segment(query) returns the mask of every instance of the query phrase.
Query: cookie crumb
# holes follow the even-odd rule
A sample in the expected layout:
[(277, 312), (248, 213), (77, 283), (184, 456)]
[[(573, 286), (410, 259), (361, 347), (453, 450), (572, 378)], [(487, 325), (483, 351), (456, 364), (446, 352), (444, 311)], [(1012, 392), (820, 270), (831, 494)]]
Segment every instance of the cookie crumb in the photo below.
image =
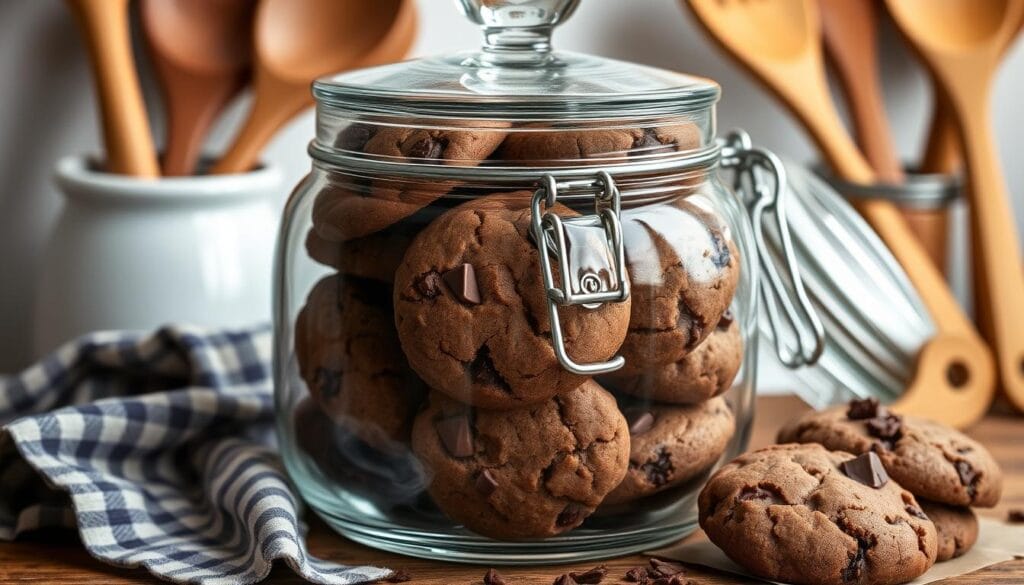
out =
[(608, 571), (605, 565), (600, 565), (586, 571), (580, 572), (572, 572), (568, 574), (577, 583), (581, 585), (595, 585), (601, 583), (607, 574)]
[(399, 583), (411, 581), (412, 579), (411, 575), (407, 572), (400, 569), (392, 571), (391, 575), (384, 580), (385, 582), (390, 583)]
[(628, 570), (623, 579), (628, 582), (637, 583), (643, 585), (647, 585), (649, 580), (647, 570), (643, 567), (635, 567)]
[(484, 585), (507, 585), (507, 583), (499, 572), (492, 568), (484, 574), (483, 581)]
[(1013, 509), (1008, 512), (1007, 517), (1007, 521), (1010, 523), (1024, 523), (1024, 509)]
[(678, 575), (685, 572), (685, 568), (681, 563), (661, 560), (653, 557), (649, 562), (650, 566), (649, 573), (650, 577), (668, 577)]

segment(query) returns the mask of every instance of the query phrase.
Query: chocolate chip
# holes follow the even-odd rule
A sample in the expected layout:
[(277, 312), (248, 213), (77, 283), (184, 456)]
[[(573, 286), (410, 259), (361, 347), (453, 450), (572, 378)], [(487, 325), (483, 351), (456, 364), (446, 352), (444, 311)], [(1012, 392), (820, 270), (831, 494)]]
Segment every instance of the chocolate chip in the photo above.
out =
[(448, 287), (457, 298), (464, 303), (473, 304), (481, 304), (481, 299), (473, 265), (468, 263), (465, 263), (444, 273), (443, 278)]
[(843, 581), (848, 582), (852, 582), (859, 581), (866, 564), (866, 552), (869, 547), (869, 543), (861, 538), (857, 538), (858, 547), (857, 550), (850, 559), (847, 566), (843, 570), (841, 574)]
[(674, 467), (671, 460), (671, 455), (663, 446), (657, 450), (655, 458), (647, 461), (639, 466), (639, 468), (645, 476), (647, 481), (656, 487), (664, 486), (670, 479), (674, 472)]
[(1007, 515), (1007, 521), (1010, 523), (1024, 523), (1024, 509), (1010, 509)]
[(925, 520), (929, 520), (928, 516), (923, 512), (923, 510), (915, 506), (909, 504), (905, 506), (905, 511), (910, 515)]
[(562, 574), (554, 580), (553, 585), (578, 585), (576, 581), (568, 574)]
[(336, 148), (349, 151), (362, 151), (369, 140), (372, 136), (373, 132), (369, 126), (358, 124), (352, 124), (344, 129), (338, 136), (334, 144)]
[(483, 581), (484, 585), (508, 585), (504, 579), (499, 572), (492, 568), (487, 571), (484, 576)]
[(734, 316), (731, 309), (727, 309), (722, 315), (719, 320), (717, 327), (722, 330), (727, 330), (731, 326), (734, 321)]
[(442, 289), (442, 277), (435, 271), (431, 271), (419, 276), (414, 283), (415, 289), (419, 292), (421, 296), (427, 299), (432, 299), (440, 296)]
[(406, 152), (406, 156), (410, 158), (429, 159), (439, 159), (442, 155), (444, 144), (439, 140), (429, 136), (414, 143)]
[(631, 409), (624, 413), (627, 420), (630, 436), (640, 435), (650, 430), (653, 426), (655, 419), (652, 413), (648, 411)]
[(665, 561), (655, 558), (649, 560), (650, 567), (649, 574), (653, 577), (662, 577), (678, 575), (684, 573), (685, 567), (681, 564), (677, 562)]
[(498, 483), (489, 470), (485, 469), (476, 477), (475, 486), (476, 490), (481, 494), (486, 497), (490, 496), (496, 489), (498, 487)]
[(490, 355), (490, 351), (489, 347), (485, 345), (480, 348), (472, 362), (468, 366), (468, 372), (471, 380), (476, 384), (483, 386), (489, 386), (496, 387), (505, 393), (512, 394), (512, 388), (501, 374), (497, 370)]
[(623, 579), (628, 582), (638, 583), (642, 585), (647, 585), (649, 580), (647, 570), (643, 567), (636, 567), (628, 570)]
[(977, 483), (980, 478), (980, 474), (975, 470), (971, 464), (965, 461), (956, 461), (955, 467), (962, 485), (966, 487), (969, 498), (973, 501), (977, 492)]
[(577, 504), (569, 503), (563, 510), (556, 519), (556, 526), (561, 527), (574, 526), (580, 522), (583, 517), (584, 519), (586, 510)]
[(601, 565), (582, 572), (572, 572), (568, 574), (577, 583), (581, 585), (595, 585), (601, 583), (602, 581), (608, 573), (606, 566)]
[(314, 385), (320, 393), (323, 398), (330, 399), (337, 397), (341, 391), (342, 375), (341, 371), (320, 367), (316, 369), (314, 376)]
[(868, 398), (861, 400), (853, 399), (848, 403), (847, 418), (851, 420), (857, 420), (872, 419), (880, 415), (879, 409), (880, 404), (877, 398)]
[(736, 497), (736, 501), (740, 502), (744, 501), (763, 500), (767, 500), (771, 501), (776, 499), (775, 494), (759, 486), (752, 487), (748, 486), (742, 489), (740, 493)]
[(385, 579), (385, 582), (390, 583), (399, 583), (411, 581), (412, 579), (411, 575), (403, 570), (396, 570), (391, 573), (391, 575)]
[(878, 489), (882, 487), (888, 482), (889, 478), (877, 454), (869, 451), (853, 459), (845, 461), (841, 464), (841, 468), (847, 476), (863, 484), (873, 488)]
[(866, 423), (867, 430), (869, 435), (890, 443), (889, 447), (896, 442), (902, 437), (902, 417), (892, 414), (887, 414), (868, 420)]
[(474, 455), (474, 449), (472, 431), (468, 417), (464, 416), (457, 416), (439, 420), (435, 424), (438, 435), (447, 451), (454, 457), (468, 457)]
[(673, 144), (664, 144), (658, 139), (656, 130), (649, 128), (643, 130), (642, 134), (634, 140), (629, 156), (667, 153), (674, 151)]

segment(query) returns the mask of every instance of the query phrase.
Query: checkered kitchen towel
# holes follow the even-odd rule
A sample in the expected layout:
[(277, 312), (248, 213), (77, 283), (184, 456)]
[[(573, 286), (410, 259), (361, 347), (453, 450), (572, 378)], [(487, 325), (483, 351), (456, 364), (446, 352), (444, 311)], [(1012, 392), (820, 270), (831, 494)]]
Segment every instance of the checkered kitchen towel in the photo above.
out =
[(266, 327), (249, 331), (208, 333), (186, 328), (166, 328), (150, 336), (119, 333), (96, 333), (66, 345), (19, 376), (0, 379), (0, 533), (0, 538), (9, 540), (30, 529), (76, 525), (86, 549), (98, 559), (123, 567), (144, 567), (158, 577), (180, 583), (250, 584), (266, 578), (273, 561), (280, 558), (310, 582), (330, 584), (360, 583), (388, 577), (391, 571), (373, 567), (347, 567), (315, 559), (305, 550), (298, 500), (291, 490), (273, 445), (273, 403), (269, 371), (270, 333)]

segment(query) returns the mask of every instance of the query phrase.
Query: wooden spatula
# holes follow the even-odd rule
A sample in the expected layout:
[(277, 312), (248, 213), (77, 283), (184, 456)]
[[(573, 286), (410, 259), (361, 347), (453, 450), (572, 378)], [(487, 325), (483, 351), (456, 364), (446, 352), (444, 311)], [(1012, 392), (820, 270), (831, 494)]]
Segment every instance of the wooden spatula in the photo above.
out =
[(1000, 386), (1019, 409), (1024, 410), (1024, 275), (1021, 271), (1020, 243), (992, 132), (991, 89), (995, 73), (1008, 44), (1014, 40), (1024, 19), (1024, 2), (1016, 0), (888, 0), (886, 4), (898, 27), (926, 63), (950, 109), (963, 150), (967, 174), (972, 236), (979, 262), (975, 267), (976, 314), (981, 332), (992, 347), (997, 359)]
[(159, 170), (151, 132), (131, 50), (128, 15), (128, 0), (68, 0), (86, 41), (91, 58), (98, 92), (102, 128), (106, 151), (106, 171), (113, 173), (148, 178), (159, 177)]
[[(874, 181), (875, 175), (845, 130), (828, 92), (821, 48), (820, 18), (815, 0), (689, 0), (689, 4), (699, 21), (719, 44), (740, 63), (754, 73), (802, 122), (839, 175), (852, 182), (867, 184)], [(990, 353), (959, 306), (939, 272), (894, 205), (885, 201), (865, 201), (857, 207), (895, 255), (923, 300), (936, 326), (936, 335), (922, 349), (918, 358), (916, 375), (894, 408), (935, 418), (956, 426), (966, 426), (980, 418), (987, 409), (994, 391), (993, 363)]]

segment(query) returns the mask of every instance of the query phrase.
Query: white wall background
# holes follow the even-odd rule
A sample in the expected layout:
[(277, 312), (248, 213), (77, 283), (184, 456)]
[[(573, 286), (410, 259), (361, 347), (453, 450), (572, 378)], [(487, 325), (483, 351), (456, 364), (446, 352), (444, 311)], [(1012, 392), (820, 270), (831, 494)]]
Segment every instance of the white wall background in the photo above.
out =
[[(49, 179), (54, 162), (64, 154), (98, 151), (99, 143), (94, 97), (82, 43), (64, 4), (57, 1), (0, 0), (0, 201), (0, 372), (16, 370), (30, 362), (30, 319), (35, 276), (47, 267), (38, 265), (39, 250), (59, 210), (60, 199)], [(725, 90), (719, 110), (719, 128), (744, 127), (759, 143), (802, 161), (815, 157), (809, 141), (782, 109), (708, 44), (678, 0), (587, 0), (554, 39), (557, 47), (607, 56), (703, 75), (717, 80)], [(888, 105), (902, 155), (913, 158), (920, 150), (931, 101), (924, 75), (888, 26), (884, 26), (882, 56)], [(1024, 43), (1009, 55), (995, 90), (996, 131), (1007, 180), (1012, 191), (1024, 194), (1024, 108), (1019, 107), (1024, 87)], [(413, 52), (418, 55), (478, 46), (479, 34), (446, 0), (420, 0), (420, 33)], [(267, 157), (284, 165), (295, 181), (309, 168), (304, 148), (312, 133), (312, 114), (305, 114), (282, 132), (267, 151)], [(221, 149), (246, 105), (243, 99), (216, 132), (210, 148)], [(1024, 202), (1019, 194), (1015, 199), (1018, 224), (1024, 219)], [(159, 120), (153, 126), (159, 135)]]

